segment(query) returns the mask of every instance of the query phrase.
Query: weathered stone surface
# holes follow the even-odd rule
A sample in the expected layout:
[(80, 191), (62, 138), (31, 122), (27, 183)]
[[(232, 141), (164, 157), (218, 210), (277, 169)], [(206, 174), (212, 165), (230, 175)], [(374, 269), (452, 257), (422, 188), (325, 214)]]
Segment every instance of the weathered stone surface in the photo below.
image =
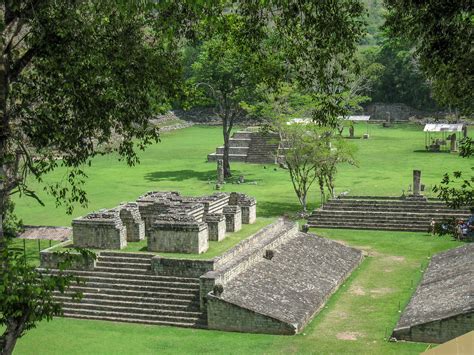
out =
[(226, 231), (229, 232), (235, 232), (241, 230), (242, 218), (241, 208), (238, 206), (230, 206), (230, 205), (223, 208), (223, 213), (225, 217), (226, 221)]
[(159, 275), (165, 276), (184, 277), (191, 277), (196, 278), (204, 274), (209, 271), (213, 270), (214, 266), (214, 260), (198, 260), (182, 259), (170, 258), (157, 255), (152, 258), (151, 263), (151, 269), (154, 274)]
[[(285, 330), (293, 329), (293, 333), (300, 331), (314, 315), (325, 303), (329, 297), (349, 275), (362, 259), (362, 253), (358, 250), (350, 248), (336, 242), (305, 233), (298, 232), (293, 238), (275, 248), (272, 260), (263, 257), (263, 249), (260, 261), (235, 277), (224, 285), (224, 292), (218, 298), (220, 302), (213, 300), (208, 305), (208, 320), (210, 328), (237, 331), (288, 334), (281, 331), (280, 323), (286, 323)], [(268, 319), (260, 324), (255, 324), (252, 312), (258, 313), (264, 316), (280, 322), (269, 326)], [(233, 307), (221, 305), (223, 303), (237, 306), (249, 312), (236, 312)], [(213, 308), (216, 304), (218, 308), (218, 313)], [(234, 316), (239, 318), (234, 320)]]
[(159, 215), (153, 225), (148, 237), (148, 251), (191, 253), (204, 253), (208, 248), (208, 231), (206, 223), (197, 221), (192, 217), (187, 215), (172, 214), (168, 215)]
[(224, 215), (215, 213), (217, 214), (207, 214), (204, 221), (208, 224), (208, 230), (209, 240), (215, 241), (219, 241), (223, 240), (226, 236), (226, 219)]
[(145, 237), (145, 225), (140, 215), (137, 203), (133, 202), (118, 206), (120, 213), (120, 217), (122, 221), (126, 228), (127, 234), (127, 241), (132, 242), (143, 240)]
[(255, 223), (256, 219), (256, 206), (257, 202), (255, 198), (242, 193), (232, 192), (229, 198), (229, 205), (236, 205), (241, 207), (242, 219), (242, 224), (251, 224)]
[(403, 312), (401, 317), (394, 330), (392, 336), (398, 339), (413, 341), (441, 343), (447, 341), (474, 329), (474, 300), (473, 296), (474, 284), (474, 244), (468, 244), (433, 256), (421, 282), (418, 286), (409, 303)]
[(126, 229), (121, 220), (118, 211), (114, 210), (109, 211), (105, 210), (89, 214), (84, 217), (75, 218), (72, 222), (74, 246), (85, 248), (108, 249), (122, 249), (127, 245), (126, 234)]
[(420, 195), (421, 187), (421, 171), (419, 170), (413, 170), (413, 195), (417, 196)]
[[(40, 254), (40, 267), (47, 269), (59, 269), (61, 264), (66, 260), (66, 257), (62, 254), (55, 252), (56, 247), (63, 247), (68, 246), (72, 243), (69, 241), (67, 241), (41, 251)], [(83, 255), (77, 252), (70, 252), (71, 259), (69, 259), (70, 263), (68, 266), (69, 269), (78, 270), (94, 270), (96, 264), (96, 260), (92, 257), (88, 255)]]

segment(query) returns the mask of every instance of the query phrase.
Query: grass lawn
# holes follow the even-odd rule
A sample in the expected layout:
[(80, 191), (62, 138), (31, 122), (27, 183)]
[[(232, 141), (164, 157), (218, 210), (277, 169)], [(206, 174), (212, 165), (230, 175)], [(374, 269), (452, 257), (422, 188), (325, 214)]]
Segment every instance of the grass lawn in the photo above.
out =
[[(415, 288), (431, 255), (460, 244), (446, 237), (441, 238), (418, 233), (342, 230), (316, 230), (317, 234), (364, 249), (368, 255), (362, 264), (332, 298), (319, 315), (308, 325), (303, 334), (292, 336), (230, 333), (224, 332), (57, 318), (51, 322), (43, 322), (18, 341), (16, 354), (92, 354), (211, 353), (234, 354), (267, 353), (359, 353), (390, 354), (419, 353), (427, 348), (427, 344), (413, 343), (390, 343), (384, 340), (391, 332)], [(70, 225), (71, 218), (101, 208), (111, 208), (123, 201), (132, 201), (148, 190), (176, 190), (184, 194), (199, 195), (212, 193), (216, 176), (215, 164), (206, 162), (206, 155), (222, 142), (220, 127), (195, 127), (163, 134), (162, 142), (141, 153), (141, 165), (130, 168), (116, 161), (114, 156), (98, 157), (87, 170), (89, 177), (87, 188), (90, 204), (86, 209), (77, 208), (72, 217), (65, 214), (62, 207), (56, 208), (53, 200), (41, 193), (41, 186), (33, 183), (47, 206), (42, 208), (32, 199), (16, 198), (18, 215), (28, 224), (53, 225)], [(424, 135), (420, 126), (398, 125), (388, 128), (370, 125), (370, 140), (351, 140), (358, 148), (359, 167), (340, 166), (335, 186), (338, 192), (349, 191), (353, 195), (400, 195), (412, 182), (412, 169), (422, 169), (422, 181), (429, 189), (440, 181), (444, 172), (458, 170), (469, 172), (472, 162), (453, 154), (424, 152)], [(233, 163), (234, 176), (244, 175), (247, 182), (239, 185), (230, 183), (224, 185), (224, 191), (238, 191), (251, 194), (258, 199), (257, 216), (271, 219), (283, 214), (298, 211), (299, 207), (286, 171), (272, 166)], [(310, 193), (311, 209), (319, 204), (319, 193), (315, 187)], [(64, 172), (60, 169), (46, 177), (46, 181), (55, 181), (64, 177)], [(356, 136), (365, 133), (365, 125), (356, 125)], [(32, 259), (36, 255), (34, 242), (28, 244)], [(240, 238), (237, 233), (230, 238)], [(211, 253), (221, 253), (216, 248)]]
[[(86, 187), (90, 202), (87, 208), (76, 208), (72, 216), (66, 215), (63, 207), (56, 208), (53, 200), (42, 191), (42, 186), (32, 182), (32, 186), (44, 200), (46, 207), (40, 206), (34, 199), (15, 197), (17, 212), (25, 224), (50, 225), (70, 225), (71, 218), (83, 215), (94, 210), (113, 207), (124, 201), (135, 201), (139, 195), (151, 190), (176, 190), (186, 195), (200, 195), (212, 193), (216, 176), (216, 163), (206, 163), (206, 156), (222, 143), (221, 129), (217, 127), (194, 126), (186, 129), (164, 133), (161, 142), (140, 153), (141, 164), (134, 167), (128, 167), (122, 162), (118, 162), (115, 156), (105, 156), (94, 159), (91, 168), (86, 169), (89, 177)], [(470, 172), (470, 162), (454, 154), (444, 153), (424, 153), (424, 134), (421, 126), (405, 125), (395, 125), (390, 128), (382, 128), (378, 125), (369, 125), (370, 140), (357, 139), (351, 140), (358, 148), (357, 157), (360, 167), (340, 166), (336, 181), (336, 192), (349, 191), (353, 195), (361, 195), (374, 194), (399, 196), (412, 182), (412, 169), (422, 170), (422, 182), (429, 188), (440, 181), (444, 172), (458, 170)], [(265, 166), (253, 164), (233, 163), (234, 176), (245, 175), (246, 183), (237, 185), (230, 183), (224, 185), (224, 191), (239, 191), (249, 193), (258, 199), (257, 212), (259, 217), (273, 217), (300, 209), (287, 172), (272, 165)], [(64, 179), (64, 170), (59, 169), (44, 178), (47, 183)], [(311, 208), (319, 204), (319, 193), (316, 186), (310, 192), (309, 199)], [(365, 132), (365, 125), (357, 124), (356, 136)]]
[(318, 234), (366, 250), (367, 256), (361, 265), (331, 299), (322, 311), (306, 328), (303, 334), (292, 336), (279, 336), (259, 334), (247, 334), (168, 327), (56, 318), (50, 322), (43, 322), (20, 339), (15, 350), (15, 354), (154, 354), (158, 353), (173, 354), (201, 353), (236, 354), (272, 353), (329, 353), (336, 354), (359, 353), (384, 354), (418, 354), (427, 348), (428, 344), (399, 342), (394, 344), (383, 339), (391, 333), (400, 314), (398, 310), (406, 305), (422, 274), (420, 270), (426, 267), (429, 257), (438, 252), (460, 244), (445, 237), (434, 237), (421, 233), (364, 231), (348, 230), (312, 230)]

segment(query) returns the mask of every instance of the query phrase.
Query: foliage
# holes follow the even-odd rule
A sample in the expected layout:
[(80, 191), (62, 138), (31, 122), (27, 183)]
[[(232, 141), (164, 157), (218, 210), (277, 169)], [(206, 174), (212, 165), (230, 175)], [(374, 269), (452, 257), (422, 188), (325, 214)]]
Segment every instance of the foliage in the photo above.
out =
[(472, 53), (472, 45), (474, 30), (472, 3), (468, 1), (434, 0), (419, 2), (404, 0), (384, 0), (388, 11), (386, 25), (391, 37), (407, 40), (415, 48), (415, 55), (419, 61), (421, 68), (428, 78), (433, 81), (434, 94), (441, 105), (455, 107), (467, 114), (474, 112), (474, 102), (473, 98), (474, 86), (473, 74), (474, 60)]
[(307, 198), (309, 190), (315, 181), (318, 181), (320, 187), (321, 195), (324, 196), (325, 188), (328, 188), (330, 194), (334, 197), (334, 183), (337, 170), (337, 165), (344, 162), (355, 164), (352, 149), (348, 144), (344, 142), (340, 136), (334, 135), (332, 128), (320, 127), (314, 124), (295, 124), (289, 125), (284, 122), (277, 125), (277, 129), (281, 137), (283, 148), (279, 152), (283, 157), (283, 165), (288, 169), (293, 187), (304, 213), (307, 209)]
[[(75, 261), (77, 256), (66, 253), (61, 254), (63, 260), (59, 265), (59, 273), (55, 275), (43, 274), (37, 271), (35, 267), (27, 263), (22, 254), (23, 250), (9, 246), (1, 250), (3, 265), (0, 276), (0, 325), (4, 327), (4, 332), (0, 338), (1, 354), (11, 354), (18, 338), (22, 337), (26, 331), (36, 327), (41, 320), (50, 320), (55, 316), (62, 314), (61, 304), (53, 299), (53, 292), (58, 291), (62, 293), (74, 282), (80, 284), (82, 280), (63, 271)], [(95, 258), (95, 254), (82, 249), (80, 257)], [(74, 298), (80, 298), (81, 294), (75, 293)]]
[(409, 48), (393, 41), (385, 41), (381, 47), (374, 47), (366, 48), (361, 51), (361, 58), (363, 70), (366, 71), (372, 85), (364, 93), (372, 98), (370, 99), (375, 102), (394, 103), (404, 103), (412, 107), (423, 110), (436, 108), (435, 103), (431, 96), (431, 87), (421, 71), (417, 62)]

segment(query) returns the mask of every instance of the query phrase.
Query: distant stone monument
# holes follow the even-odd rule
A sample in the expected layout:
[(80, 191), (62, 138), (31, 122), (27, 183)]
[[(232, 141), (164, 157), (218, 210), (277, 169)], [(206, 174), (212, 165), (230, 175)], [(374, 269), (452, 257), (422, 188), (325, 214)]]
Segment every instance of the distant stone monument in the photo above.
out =
[(450, 137), (450, 151), (453, 152), (457, 152), (458, 148), (457, 147), (456, 133), (452, 133)]
[(349, 134), (350, 138), (354, 138), (354, 126), (351, 124), (349, 127)]
[(223, 160), (219, 159), (218, 161), (217, 159), (217, 184), (218, 184), (222, 185), (224, 182), (224, 169)]
[(416, 196), (420, 196), (421, 186), (421, 171), (419, 170), (413, 170), (413, 195)]

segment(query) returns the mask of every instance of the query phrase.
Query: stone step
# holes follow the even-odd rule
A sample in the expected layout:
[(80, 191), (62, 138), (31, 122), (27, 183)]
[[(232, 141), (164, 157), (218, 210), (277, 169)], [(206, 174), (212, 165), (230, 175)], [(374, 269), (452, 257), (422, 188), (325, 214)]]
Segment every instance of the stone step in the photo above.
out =
[(229, 141), (229, 146), (232, 147), (249, 147), (251, 140), (252, 139), (242, 138), (230, 138)]
[[(84, 294), (80, 302), (89, 304), (91, 303), (98, 305), (124, 307), (137, 307), (143, 310), (146, 309), (156, 309), (178, 311), (200, 312), (198, 302), (175, 302), (175, 300), (163, 299), (158, 300), (153, 298), (143, 301), (139, 298), (135, 298), (131, 301), (130, 298), (120, 299), (113, 299), (92, 297), (96, 294)], [(55, 295), (55, 300), (65, 303), (76, 303), (80, 301), (73, 301), (70, 295)]]
[(373, 207), (383, 207), (390, 208), (388, 207), (414, 208), (425, 207), (429, 208), (442, 209), (449, 209), (445, 204), (441, 203), (415, 202), (389, 201), (386, 202), (382, 201), (364, 201), (342, 200), (330, 200), (323, 205), (328, 206), (335, 206), (358, 207), (362, 206)]
[(313, 212), (309, 219), (318, 218), (354, 219), (358, 219), (399, 220), (424, 220), (422, 221), (431, 220), (432, 217), (436, 220), (442, 220), (446, 218), (452, 217), (456, 217), (463, 218), (467, 216), (458, 214), (454, 215), (448, 215), (441, 213), (401, 213), (381, 212), (367, 211), (361, 212), (352, 210), (350, 211), (322, 210), (318, 210)]
[(252, 136), (252, 132), (244, 131), (236, 131), (232, 136), (232, 138), (237, 139), (250, 139)]
[(134, 319), (140, 321), (140, 320), (156, 322), (156, 324), (171, 325), (175, 325), (184, 324), (191, 327), (197, 324), (206, 325), (204, 317), (177, 317), (160, 315), (142, 314), (138, 314), (126, 312), (121, 312), (98, 310), (94, 310), (80, 309), (64, 307), (62, 312), (66, 316), (76, 315), (82, 317), (86, 316), (93, 317), (96, 319), (117, 318), (126, 319)]
[(132, 269), (145, 270), (149, 270), (151, 266), (150, 262), (146, 263), (139, 263), (121, 262), (107, 261), (103, 261), (99, 258), (96, 264), (96, 267), (112, 268), (117, 269)]
[(95, 269), (94, 267), (94, 271), (100, 272), (104, 272), (117, 273), (121, 272), (129, 274), (140, 274), (138, 275), (145, 274), (151, 274), (150, 267), (146, 268), (128, 268), (114, 267), (102, 266), (97, 263)]
[(188, 283), (164, 281), (148, 280), (138, 280), (107, 277), (91, 276), (82, 276), (81, 279), (89, 284), (91, 283), (114, 284), (123, 284), (125, 283), (129, 285), (144, 286), (157, 287), (178, 288), (199, 290), (199, 283)]
[[(180, 307), (199, 308), (199, 299), (186, 297), (182, 298), (174, 297), (165, 297), (135, 296), (116, 294), (112, 294), (93, 292), (82, 292), (83, 297), (89, 300), (94, 300), (94, 302), (99, 302), (111, 303), (116, 302), (121, 303), (125, 302), (140, 303), (153, 303), (168, 306)], [(71, 289), (62, 294), (62, 293), (55, 291), (54, 296), (61, 300), (63, 297), (71, 299), (71, 298), (77, 290)]]
[(367, 212), (373, 211), (374, 212), (391, 212), (398, 213), (402, 212), (417, 213), (441, 213), (450, 215), (469, 214), (469, 211), (457, 210), (453, 210), (446, 208), (417, 207), (397, 207), (375, 206), (352, 206), (330, 205), (326, 205), (322, 208), (326, 211), (349, 211), (360, 210), (362, 209)]
[(73, 309), (77, 311), (84, 310), (89, 310), (109, 312), (113, 312), (128, 313), (136, 315), (158, 316), (171, 317), (173, 318), (178, 317), (191, 318), (195, 319), (202, 316), (202, 312), (198, 311), (176, 310), (153, 308), (141, 308), (139, 303), (132, 307), (132, 305), (120, 306), (116, 304), (105, 304), (89, 303), (90, 300), (83, 300), (79, 301), (62, 301), (63, 308), (69, 309)]
[[(162, 282), (183, 283), (195, 286), (199, 286), (199, 279), (197, 278), (176, 277), (172, 276), (164, 276), (151, 274), (150, 272), (143, 274), (132, 273), (112, 272), (101, 272), (96, 270), (92, 271), (80, 270), (68, 270), (65, 272), (81, 277), (101, 277), (118, 279), (151, 281)], [(58, 273), (60, 270), (52, 269), (46, 269), (38, 268), (39, 271), (47, 273), (51, 272), (54, 273)]]
[(408, 225), (388, 224), (374, 224), (366, 223), (368, 224), (361, 223), (348, 225), (350, 224), (321, 223), (316, 222), (307, 224), (311, 227), (323, 228), (340, 229), (357, 229), (380, 230), (407, 231), (426, 232), (428, 231), (428, 226), (423, 227), (417, 226)]
[(163, 321), (139, 319), (127, 317), (109, 316), (102, 315), (96, 314), (91, 315), (79, 314), (65, 312), (62, 314), (66, 317), (69, 317), (81, 319), (96, 320), (101, 320), (118, 322), (137, 323), (153, 325), (174, 326), (180, 327), (195, 328), (207, 328), (206, 322), (183, 322)]
[(85, 286), (92, 288), (96, 288), (100, 289), (102, 288), (124, 290), (136, 291), (157, 292), (157, 293), (164, 292), (168, 292), (178, 294), (195, 294), (199, 292), (199, 288), (193, 287), (194, 288), (184, 287), (173, 287), (173, 285), (168, 285), (164, 283), (160, 283), (159, 285), (149, 285), (135, 284), (123, 282), (119, 283), (98, 282), (94, 281), (87, 281)]
[[(247, 157), (247, 155), (245, 154), (229, 154), (229, 159), (230, 161), (239, 162), (245, 162)], [(220, 159), (223, 159), (223, 155), (221, 154), (212, 153), (208, 155), (208, 161), (216, 161)]]
[(157, 254), (147, 253), (141, 253), (143, 252), (137, 253), (123, 252), (105, 251), (101, 251), (99, 255), (102, 257), (124, 257), (129, 258), (146, 259), (150, 260)]
[(151, 261), (151, 258), (143, 258), (123, 256), (118, 255), (118, 256), (108, 256), (99, 255), (97, 259), (98, 261), (105, 262), (122, 263), (141, 264), (146, 265), (150, 265)]
[(344, 216), (339, 216), (338, 218), (325, 216), (326, 217), (319, 216), (315, 216), (312, 218), (308, 219), (308, 221), (313, 222), (344, 223), (364, 223), (383, 224), (387, 223), (396, 224), (402, 224), (425, 225), (429, 225), (431, 219), (403, 219), (389, 218), (385, 219), (379, 218), (372, 218), (368, 217), (362, 218), (347, 218)]
[(156, 291), (147, 290), (125, 289), (110, 287), (102, 285), (93, 287), (92, 285), (88, 285), (82, 286), (73, 285), (69, 287), (70, 292), (91, 293), (98, 293), (112, 295), (119, 295), (123, 296), (143, 298), (144, 297), (162, 299), (160, 298), (177, 299), (186, 300), (191, 301), (198, 300), (199, 294), (195, 291), (186, 293), (181, 291), (181, 289), (170, 289), (164, 290), (160, 292)]
[[(235, 154), (239, 155), (240, 154), (247, 155), (249, 147), (229, 147), (229, 154)], [(219, 154), (224, 154), (224, 148), (223, 146), (221, 147), (216, 148), (216, 153)]]

